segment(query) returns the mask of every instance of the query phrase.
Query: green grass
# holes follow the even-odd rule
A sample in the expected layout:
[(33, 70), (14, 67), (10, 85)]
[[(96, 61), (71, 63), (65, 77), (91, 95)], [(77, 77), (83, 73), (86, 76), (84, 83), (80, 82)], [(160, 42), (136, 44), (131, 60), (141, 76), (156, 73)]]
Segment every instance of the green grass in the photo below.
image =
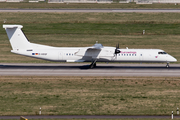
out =
[(26, 32), (30, 34), (76, 34), (100, 35), (142, 35), (142, 31), (145, 30), (146, 30), (146, 35), (179, 35), (180, 29), (179, 31), (180, 25), (180, 24), (160, 24), (142, 23), (126, 23), (122, 24), (114, 23), (52, 23), (50, 24), (45, 24), (47, 25), (41, 24), (25, 25), (24, 27), (29, 29), (29, 31), (25, 30), (24, 32)]
[[(156, 49), (156, 48), (164, 50), (176, 58), (180, 60), (180, 53), (179, 55), (180, 47), (180, 35), (179, 37), (180, 29), (180, 17), (179, 13), (0, 13), (1, 19), (0, 26), (4, 25), (2, 21), (6, 19), (6, 24), (20, 24), (24, 26), (23, 30), (30, 41), (30, 42), (49, 45), (53, 46), (64, 47), (64, 46), (71, 47), (77, 47), (92, 46), (97, 40), (105, 46), (115, 46), (118, 42), (121, 48), (129, 47), (130, 48), (145, 48)], [(9, 63), (16, 62), (14, 63), (21, 62), (26, 62), (42, 63), (46, 61), (29, 58), (23, 56), (15, 55), (10, 53), (11, 47), (4, 29), (1, 27), (0, 32), (1, 37), (0, 38), (0, 63), (11, 62)], [(142, 30), (146, 30), (146, 34), (142, 35)]]
[(14, 77), (4, 76), (6, 77), (1, 76), (0, 81), (1, 84), (0, 89), (0, 101), (1, 105), (0, 110), (0, 115), (34, 115), (38, 114), (39, 109), (41, 106), (43, 115), (170, 115), (172, 111), (176, 111), (176, 108), (180, 106), (179, 100), (180, 86), (179, 82), (180, 78), (159, 78), (153, 77), (149, 78), (143, 77), (137, 77), (133, 78), (127, 77), (106, 77), (108, 78), (100, 77), (59, 77), (40, 77), (26, 76), (22, 77), (20, 76)]
[(84, 3), (77, 4), (79, 3), (68, 3), (70, 4), (62, 3), (57, 4), (51, 3), (42, 2), (38, 3), (28, 3), (24, 2), (18, 3), (5, 3), (1, 2), (0, 7), (1, 8), (28, 8), (26, 9), (33, 8), (41, 8), (45, 9), (47, 8), (52, 9), (52, 8), (56, 9), (60, 9), (71, 8), (69, 9), (78, 8), (91, 8), (89, 9), (96, 8), (109, 8), (111, 9), (116, 8), (120, 9), (129, 8), (134, 8), (139, 9), (148, 8), (157, 9), (155, 8), (166, 9), (164, 8), (171, 9), (179, 9), (179, 5), (171, 4), (147, 4), (141, 5), (143, 4), (137, 4), (133, 3), (125, 4), (126, 3), (122, 4), (118, 3), (119, 1), (119, 0), (114, 0), (114, 3), (109, 4), (105, 3), (107, 4), (100, 3), (102, 4), (93, 3), (87, 4), (89, 3), (84, 4)]
[(148, 23), (155, 24), (162, 23), (171, 24), (180, 23), (180, 18), (179, 13), (35, 13), (28, 12), (10, 13), (4, 13), (2, 12), (0, 13), (1, 19), (0, 23), (1, 22), (2, 24), (4, 19), (8, 20), (5, 22), (10, 23), (21, 23), (25, 24), (36, 23), (79, 23), (122, 23)]

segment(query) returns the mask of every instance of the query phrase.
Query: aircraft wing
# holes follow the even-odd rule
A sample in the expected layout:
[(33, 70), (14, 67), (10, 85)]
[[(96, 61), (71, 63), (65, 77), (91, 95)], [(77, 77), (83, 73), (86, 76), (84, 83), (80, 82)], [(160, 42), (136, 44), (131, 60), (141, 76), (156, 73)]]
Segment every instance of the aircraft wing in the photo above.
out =
[(99, 44), (97, 43), (93, 45), (93, 46), (82, 49), (80, 49), (77, 53), (76, 51), (75, 55), (80, 56), (88, 56), (93, 58), (97, 58), (100, 52), (103, 47), (102, 44)]
[(97, 44), (95, 44), (91, 47), (88, 47), (87, 51), (89, 49), (93, 49), (100, 50), (104, 47), (103, 46), (102, 44), (95, 43)]

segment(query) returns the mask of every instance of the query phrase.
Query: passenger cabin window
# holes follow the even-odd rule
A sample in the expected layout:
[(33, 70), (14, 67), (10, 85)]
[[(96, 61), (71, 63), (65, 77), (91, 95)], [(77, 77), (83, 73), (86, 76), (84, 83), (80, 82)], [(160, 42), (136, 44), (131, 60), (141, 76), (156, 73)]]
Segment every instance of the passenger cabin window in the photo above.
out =
[[(130, 54), (119, 54), (119, 56), (136, 56), (136, 54), (132, 54), (134, 53)], [(140, 54), (141, 56), (143, 55), (141, 54)]]
[(158, 54), (168, 54), (165, 52), (158, 52)]

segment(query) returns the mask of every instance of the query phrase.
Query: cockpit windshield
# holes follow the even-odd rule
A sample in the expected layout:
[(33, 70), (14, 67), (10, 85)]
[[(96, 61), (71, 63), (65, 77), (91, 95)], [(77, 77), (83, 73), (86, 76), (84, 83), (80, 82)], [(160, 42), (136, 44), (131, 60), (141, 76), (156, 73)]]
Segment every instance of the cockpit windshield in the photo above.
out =
[(165, 52), (158, 52), (158, 54), (168, 54)]

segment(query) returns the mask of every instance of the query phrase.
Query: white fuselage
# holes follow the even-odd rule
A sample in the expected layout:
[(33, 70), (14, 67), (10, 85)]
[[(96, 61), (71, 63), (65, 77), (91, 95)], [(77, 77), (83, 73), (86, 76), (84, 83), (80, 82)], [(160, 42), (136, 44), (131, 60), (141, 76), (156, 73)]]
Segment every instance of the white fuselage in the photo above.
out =
[(97, 53), (97, 50), (88, 50), (89, 47), (54, 47), (43, 45), (42, 45), (31, 43), (33, 49), (21, 50), (12, 50), (11, 52), (31, 57), (38, 58), (51, 61), (70, 62), (91, 62), (95, 59), (97, 59), (97, 62), (175, 62), (177, 61), (175, 58), (168, 54), (158, 54), (164, 52), (163, 50), (157, 49), (119, 49), (121, 52), (116, 55), (114, 53), (115, 47), (104, 47), (99, 51)]

